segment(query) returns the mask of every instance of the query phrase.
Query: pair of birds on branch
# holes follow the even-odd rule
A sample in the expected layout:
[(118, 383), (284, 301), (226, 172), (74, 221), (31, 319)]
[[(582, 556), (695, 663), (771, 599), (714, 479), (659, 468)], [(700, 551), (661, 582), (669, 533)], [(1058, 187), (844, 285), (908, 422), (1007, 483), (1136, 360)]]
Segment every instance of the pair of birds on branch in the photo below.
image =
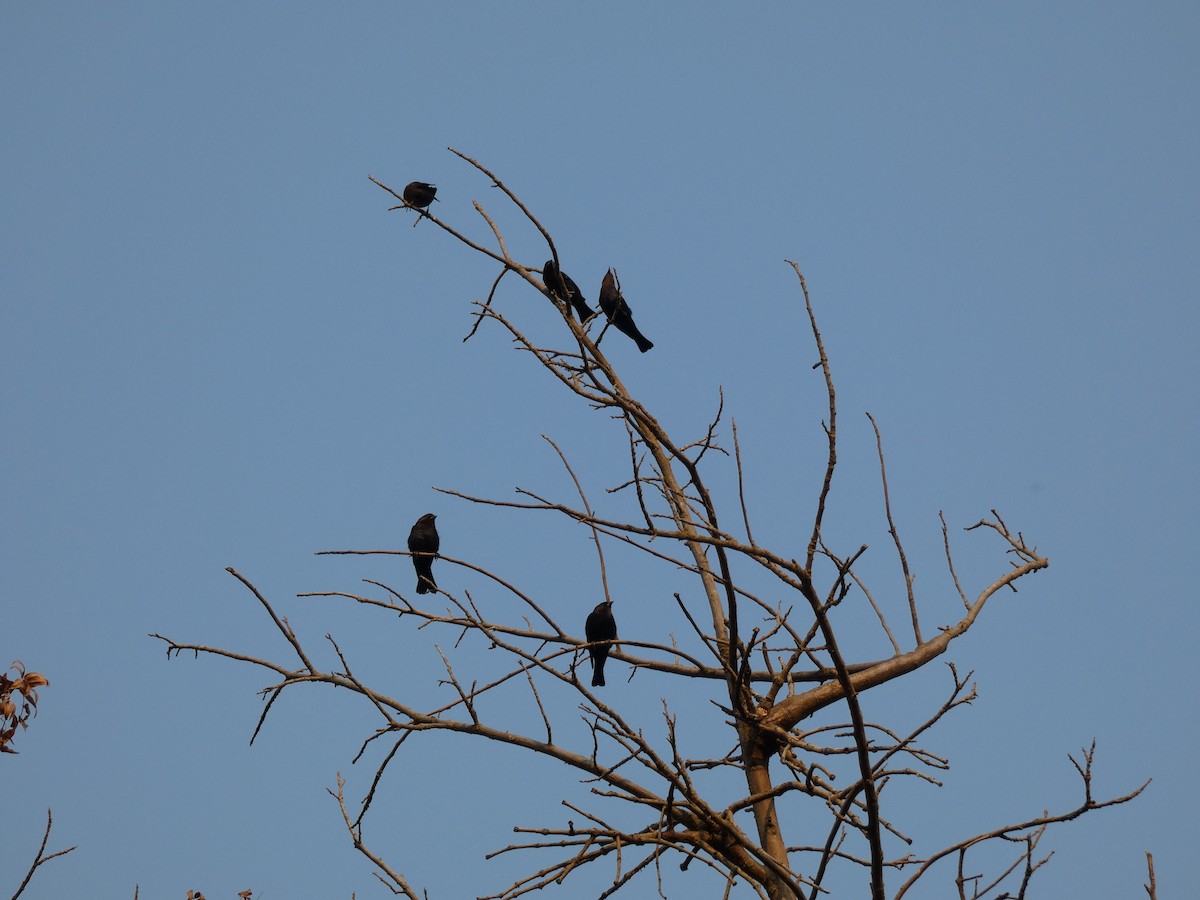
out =
[[(635, 324), (630, 308), (622, 293), (614, 270), (609, 269), (602, 280), (599, 298), (600, 307), (614, 327), (634, 341), (643, 354), (655, 345), (643, 335)], [(579, 288), (569, 276), (559, 270), (552, 258), (546, 262), (543, 268), (543, 277), (548, 290), (577, 314), (583, 323), (597, 314), (588, 305)], [(426, 209), (436, 198), (436, 185), (415, 181), (406, 185), (402, 195), (405, 203), (420, 210)]]
[[(609, 268), (602, 281), (599, 298), (600, 307), (614, 327), (635, 341), (641, 353), (645, 353), (655, 345), (643, 335), (635, 324), (630, 308), (621, 291), (614, 270)], [(583, 323), (596, 314), (588, 305), (580, 289), (570, 277), (559, 269), (552, 258), (543, 265), (543, 276), (547, 289), (567, 306), (568, 311), (573, 308)]]
[[(440, 547), (440, 538), (435, 525), (436, 515), (429, 513), (420, 517), (412, 528), (408, 537), (408, 550), (413, 554), (412, 559), (417, 578), (417, 594), (435, 593), (437, 587), (432, 571), (432, 563)], [(617, 640), (617, 628), (612, 612), (612, 601), (606, 601), (597, 605), (587, 618), (585, 624), (585, 635), (593, 667), (592, 686), (605, 686), (604, 666), (611, 647), (610, 642)]]

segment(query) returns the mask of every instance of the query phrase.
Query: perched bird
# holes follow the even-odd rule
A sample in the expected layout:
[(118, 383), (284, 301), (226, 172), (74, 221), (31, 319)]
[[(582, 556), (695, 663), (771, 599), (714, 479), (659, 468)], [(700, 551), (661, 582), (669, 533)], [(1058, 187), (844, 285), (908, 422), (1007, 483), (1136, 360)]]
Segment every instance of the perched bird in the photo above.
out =
[(416, 591), (420, 594), (435, 592), (436, 584), (432, 572), (432, 562), (439, 549), (440, 541), (435, 525), (436, 516), (432, 513), (421, 516), (411, 529), (408, 539), (408, 548), (411, 553), (427, 553), (431, 556), (413, 556), (412, 560), (418, 579)]
[(561, 272), (552, 259), (546, 261), (543, 267), (543, 278), (547, 287), (555, 297), (573, 306), (581, 321), (585, 322), (597, 313), (588, 306), (579, 288), (569, 276)]
[[(585, 635), (588, 642), (613, 641), (617, 640), (617, 627), (611, 611), (612, 601), (599, 603), (588, 616), (585, 625)], [(605, 686), (604, 666), (611, 649), (610, 644), (588, 647), (594, 670), (591, 686)]]
[(423, 209), (429, 206), (435, 199), (437, 188), (433, 185), (421, 182), (413, 182), (404, 187), (403, 198), (405, 202), (414, 207)]
[(609, 269), (604, 277), (600, 291), (599, 304), (611, 323), (620, 331), (635, 341), (643, 354), (653, 347), (653, 343), (643, 336), (634, 323), (630, 309), (621, 292), (613, 270)]

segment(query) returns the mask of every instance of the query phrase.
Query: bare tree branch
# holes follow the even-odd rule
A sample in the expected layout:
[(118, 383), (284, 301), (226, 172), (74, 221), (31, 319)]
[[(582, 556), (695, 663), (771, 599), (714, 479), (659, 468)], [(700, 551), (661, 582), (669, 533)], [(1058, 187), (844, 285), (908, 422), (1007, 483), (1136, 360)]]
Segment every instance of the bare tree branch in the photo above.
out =
[(975, 846), (997, 838), (1008, 838), (1019, 833), (1032, 831), (1051, 824), (1071, 821), (1089, 812), (1126, 803), (1140, 795), (1150, 783), (1149, 780), (1129, 793), (1103, 801), (1093, 800), (1091, 789), (1092, 768), (1095, 746), (1094, 740), (1091, 748), (1084, 751), (1082, 764), (1073, 757), (1069, 757), (1073, 765), (1080, 774), (1085, 796), (1082, 803), (1074, 809), (1054, 815), (1046, 814), (1018, 823), (1002, 826), (958, 842), (928, 857), (904, 883), (894, 896), (894, 900), (900, 900), (905, 894), (927, 871), (931, 866), (947, 856), (964, 852)]
[(16, 891), (12, 896), (12, 900), (17, 900), (21, 895), (30, 882), (34, 874), (39, 867), (54, 859), (66, 855), (77, 848), (74, 846), (46, 855), (45, 850), (52, 827), (52, 811), (47, 809), (47, 821), (40, 845), (34, 860)]
[(922, 643), (915, 598), (913, 590), (913, 576), (910, 571), (904, 549), (893, 519), (891, 508), (881, 434), (874, 418), (868, 411), (867, 416), (871, 423), (875, 434), (880, 467), (880, 472), (883, 488), (885, 510), (890, 533), (893, 539), (902, 570), (912, 622), (914, 638), (918, 644)]

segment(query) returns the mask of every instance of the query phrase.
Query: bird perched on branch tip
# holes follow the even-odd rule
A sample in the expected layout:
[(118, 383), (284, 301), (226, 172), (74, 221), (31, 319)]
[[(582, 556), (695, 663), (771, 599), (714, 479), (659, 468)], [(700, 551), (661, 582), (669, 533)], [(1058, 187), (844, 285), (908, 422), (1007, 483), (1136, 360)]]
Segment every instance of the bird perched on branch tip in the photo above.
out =
[(407, 543), (410, 553), (432, 554), (428, 556), (413, 556), (412, 561), (418, 578), (416, 592), (422, 594), (434, 592), (437, 586), (432, 573), (432, 562), (440, 547), (440, 540), (435, 524), (436, 515), (432, 514), (425, 514), (417, 520), (410, 532)]
[[(611, 610), (612, 600), (599, 603), (588, 616), (585, 623), (585, 635), (588, 642), (613, 641), (617, 640), (617, 627)], [(601, 644), (588, 648), (593, 666), (592, 686), (605, 686), (604, 666), (611, 649), (611, 645)]]
[(611, 323), (620, 331), (635, 341), (640, 351), (644, 354), (655, 345), (642, 335), (634, 322), (630, 309), (622, 293), (614, 270), (610, 268), (605, 275), (600, 289), (599, 304)]

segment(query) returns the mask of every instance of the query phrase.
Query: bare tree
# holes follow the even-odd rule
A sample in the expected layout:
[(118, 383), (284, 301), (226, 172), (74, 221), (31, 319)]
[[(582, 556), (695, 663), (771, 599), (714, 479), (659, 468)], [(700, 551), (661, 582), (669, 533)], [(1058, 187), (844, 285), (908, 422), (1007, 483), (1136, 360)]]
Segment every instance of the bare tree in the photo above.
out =
[[(632, 720), (611, 693), (605, 697), (580, 674), (590, 648), (580, 626), (508, 578), (463, 559), (439, 556), (439, 564), (475, 573), (482, 586), (474, 591), (441, 585), (426, 600), (374, 579), (366, 591), (309, 592), (302, 597), (349, 601), (421, 625), (404, 639), (431, 641), (438, 630), (479, 637), (510, 660), (502, 675), (479, 679), (470, 656), (439, 650), (445, 671), (435, 674), (453, 695), (432, 709), (413, 701), (403, 685), (375, 685), (361, 680), (332, 635), (339, 668), (327, 672), (316, 664), (302, 639), (254, 584), (232, 569), (290, 646), (290, 660), (276, 661), (164, 637), (168, 657), (188, 650), (251, 664), (273, 678), (255, 736), (285, 688), (326, 683), (360, 696), (376, 710), (380, 723), (362, 747), (384, 744), (373, 780), (354, 811), (348, 805), (341, 776), (333, 793), (351, 839), (395, 894), (421, 897), (395, 865), (363, 843), (363, 825), (384, 775), (406, 741), (428, 730), (506, 744), (573, 768), (590, 787), (595, 806), (564, 801), (566, 820), (517, 829), (523, 839), (494, 853), (553, 852), (555, 858), (488, 897), (507, 900), (565, 881), (582, 868), (608, 858), (616, 867), (606, 897), (638, 879), (653, 879), (664, 897), (663, 862), (708, 867), (724, 885), (724, 897), (737, 890), (772, 900), (819, 897), (836, 871), (856, 873), (875, 899), (903, 896), (934, 871), (954, 881), (960, 898), (1025, 897), (1032, 876), (1047, 860), (1037, 849), (1048, 827), (1136, 797), (1146, 785), (1117, 798), (1097, 799), (1092, 794), (1094, 745), (1072, 759), (1083, 793), (1077, 807), (1003, 824), (937, 849), (921, 850), (881, 802), (889, 784), (912, 778), (934, 787), (948, 762), (923, 744), (931, 727), (975, 698), (975, 686), (951, 663), (945, 698), (916, 728), (866, 720), (860, 701), (863, 692), (919, 671), (976, 624), (986, 604), (1048, 566), (1048, 560), (994, 510), (965, 530), (991, 540), (1008, 562), (973, 596), (964, 589), (955, 568), (949, 526), (940, 521), (946, 565), (962, 605), (956, 619), (931, 627), (922, 620), (909, 561), (892, 516), (881, 435), (875, 424), (883, 509), (903, 581), (890, 594), (904, 598), (899, 604), (878, 603), (859, 566), (867, 547), (841, 551), (826, 542), (826, 510), (838, 463), (838, 409), (833, 372), (803, 274), (792, 262), (827, 395), (824, 460), (801, 550), (768, 548), (755, 540), (743, 486), (742, 456), (734, 424), (731, 453), (719, 443), (724, 401), (701, 436), (680, 442), (628, 388), (600, 345), (610, 329), (604, 313), (584, 322), (573, 315), (569, 291), (546, 288), (538, 268), (517, 260), (491, 212), (473, 203), (494, 238), (486, 246), (372, 177), (404, 209), (498, 266), (486, 299), (477, 303), (469, 340), (484, 322), (494, 323), (566, 390), (620, 428), (628, 455), (627, 476), (607, 491), (625, 498), (625, 517), (602, 516), (589, 497), (586, 477), (551, 438), (546, 439), (576, 487), (574, 498), (553, 498), (520, 488), (514, 501), (443, 491), (450, 496), (527, 515), (548, 514), (586, 530), (594, 542), (603, 601), (610, 601), (604, 547), (626, 545), (695, 580), (692, 592), (673, 594), (685, 640), (607, 642), (612, 655), (670, 697), (675, 678), (711, 692), (710, 734), (727, 736), (726, 752), (699, 754), (679, 734), (677, 713), (664, 699), (659, 723)], [(517, 279), (546, 298), (545, 313), (562, 321), (554, 347), (527, 338), (515, 314), (499, 308), (504, 279)], [(858, 659), (831, 612), (850, 603), (870, 610), (894, 652), (883, 659)], [(512, 683), (524, 684), (542, 727), (528, 734), (480, 707), (482, 699)], [(555, 241), (524, 203), (485, 166), (451, 150), (490, 181), (544, 240), (556, 272), (562, 271)], [(739, 504), (721, 511), (708, 484), (712, 465), (736, 465)], [(977, 849), (994, 844), (1012, 848), (1011, 856), (989, 875), (973, 874)], [(805, 807), (803, 834), (786, 835), (778, 817), (781, 806)], [(733, 801), (719, 801), (712, 780), (732, 776), (740, 786)], [(619, 824), (600, 804), (615, 801), (632, 814)], [(412, 555), (400, 550), (353, 550), (328, 553)], [(586, 728), (580, 738), (568, 725), (581, 715)], [(737, 815), (752, 814), (752, 826), (743, 828)], [(514, 599), (525, 615), (511, 614)]]

